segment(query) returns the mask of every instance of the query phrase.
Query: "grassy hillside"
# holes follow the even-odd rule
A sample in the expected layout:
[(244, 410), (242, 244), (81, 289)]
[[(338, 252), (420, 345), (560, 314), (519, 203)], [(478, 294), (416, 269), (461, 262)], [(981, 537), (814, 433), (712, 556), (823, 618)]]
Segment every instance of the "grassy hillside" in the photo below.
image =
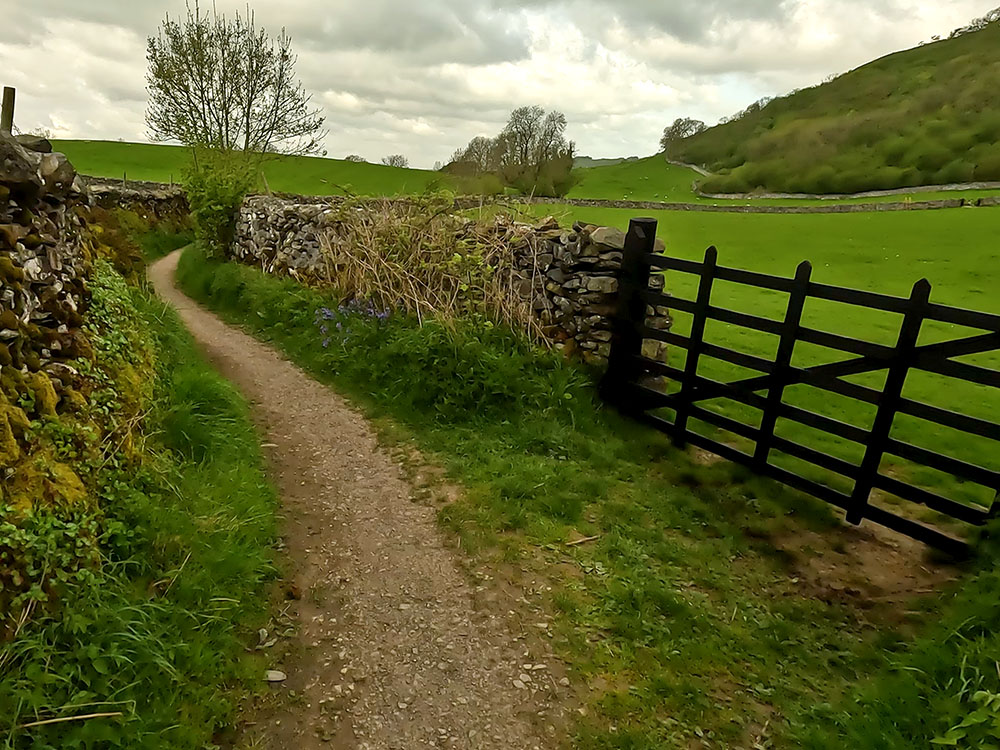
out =
[(719, 176), (705, 181), (704, 187), (711, 192), (747, 192), (759, 188), (787, 192), (835, 193), (1000, 179), (1000, 23), (980, 31), (887, 56), (829, 82), (779, 99), (740, 118), (675, 144), (669, 154), (683, 161), (705, 165)]
[(587, 156), (579, 156), (574, 159), (574, 168), (581, 169), (608, 166), (612, 166), (630, 161), (637, 161), (639, 157), (605, 158), (594, 158)]
[[(420, 193), (442, 183), (444, 176), (432, 171), (395, 168), (381, 165), (312, 157), (283, 157), (267, 163), (263, 172), (272, 191), (316, 195), (335, 195), (347, 192), (363, 195), (399, 195)], [(120, 178), (125, 174), (128, 179), (161, 182), (179, 182), (190, 157), (187, 149), (177, 146), (98, 141), (59, 140), (53, 142), (55, 149), (64, 152), (81, 173), (101, 177)]]
[[(573, 199), (621, 200), (719, 204), (727, 202), (716, 198), (702, 198), (694, 192), (693, 184), (704, 179), (695, 171), (667, 163), (661, 154), (643, 159), (610, 166), (576, 170), (576, 183), (567, 197)], [(968, 190), (964, 191), (933, 191), (914, 194), (911, 200), (922, 201), (962, 197), (970, 200), (1000, 194), (1000, 190)], [(831, 200), (811, 199), (736, 199), (732, 202), (771, 205), (829, 204)], [(844, 203), (869, 203), (903, 200), (898, 194), (877, 197), (843, 199)]]
[(575, 173), (577, 181), (567, 197), (614, 200), (641, 200), (675, 202), (690, 202), (696, 198), (691, 187), (699, 175), (692, 170), (667, 164), (661, 156), (651, 156), (643, 159), (623, 162), (613, 165), (578, 169)]

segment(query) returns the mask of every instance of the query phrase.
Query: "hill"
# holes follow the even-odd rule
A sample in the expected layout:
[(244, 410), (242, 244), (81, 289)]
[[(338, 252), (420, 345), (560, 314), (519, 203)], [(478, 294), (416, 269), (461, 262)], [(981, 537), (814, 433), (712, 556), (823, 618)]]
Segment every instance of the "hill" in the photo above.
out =
[(581, 169), (608, 166), (612, 166), (626, 162), (634, 162), (639, 160), (639, 157), (615, 158), (594, 158), (587, 156), (579, 156), (574, 158), (574, 168)]
[(690, 202), (696, 199), (691, 187), (699, 175), (692, 170), (667, 164), (661, 155), (625, 161), (609, 166), (576, 169), (574, 185), (566, 197), (609, 200), (642, 200), (672, 202)]
[(797, 193), (842, 193), (1000, 179), (1000, 23), (992, 23), (984, 29), (884, 57), (824, 84), (751, 107), (734, 120), (673, 144), (668, 154), (675, 159), (706, 166), (718, 176), (704, 180), (703, 189), (709, 192), (748, 192), (758, 189)]
[[(278, 157), (264, 165), (264, 173), (268, 186), (272, 191), (314, 195), (337, 195), (349, 192), (361, 195), (384, 195), (391, 196), (420, 193), (445, 183), (443, 176), (433, 171), (397, 168), (380, 165), (313, 157)], [(179, 182), (190, 157), (187, 149), (179, 146), (142, 144), (106, 141), (53, 140), (53, 148), (66, 154), (81, 173), (99, 177), (120, 178), (126, 175), (128, 179), (158, 182)]]

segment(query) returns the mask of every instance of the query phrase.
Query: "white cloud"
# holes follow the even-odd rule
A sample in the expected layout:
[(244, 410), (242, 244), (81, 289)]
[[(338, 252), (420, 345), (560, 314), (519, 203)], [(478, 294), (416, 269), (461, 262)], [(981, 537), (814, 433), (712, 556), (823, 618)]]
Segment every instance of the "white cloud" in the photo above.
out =
[[(497, 133), (513, 107), (531, 103), (565, 111), (580, 152), (600, 157), (651, 153), (665, 124), (682, 115), (715, 121), (765, 94), (781, 94), (948, 31), (989, 10), (997, 0), (657, 0), (301, 0), (258, 0), (254, 5), (257, 22), (274, 31), (287, 27), (299, 54), (299, 74), (328, 119), (330, 155), (358, 153), (373, 160), (393, 151), (406, 154), (414, 165), (429, 166), (474, 136)], [(0, 0), (5, 32), (0, 41), (0, 83), (18, 86), (18, 124), (25, 129), (42, 126), (63, 137), (145, 140), (145, 39), (168, 11), (176, 17), (184, 11), (182, 0)], [(217, 0), (223, 13), (243, 9), (245, 0)]]

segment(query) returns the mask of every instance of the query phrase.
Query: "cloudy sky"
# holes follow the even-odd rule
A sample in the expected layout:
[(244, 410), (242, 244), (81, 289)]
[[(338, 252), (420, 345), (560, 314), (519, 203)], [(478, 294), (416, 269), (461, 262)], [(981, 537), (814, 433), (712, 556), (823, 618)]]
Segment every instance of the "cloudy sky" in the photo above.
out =
[[(414, 166), (429, 167), (477, 135), (495, 135), (514, 106), (536, 104), (565, 111), (580, 153), (598, 157), (652, 154), (665, 124), (680, 116), (694, 116), (712, 123), (762, 96), (783, 93), (947, 32), (990, 10), (999, 0), (250, 0), (259, 23), (276, 32), (284, 26), (293, 37), (300, 77), (326, 115), (329, 134), (325, 143), (331, 157), (357, 153), (373, 160), (390, 153), (404, 153)], [(44, 127), (58, 138), (145, 140), (145, 41), (165, 15), (183, 13), (183, 0), (0, 0), (0, 83), (18, 87), (17, 123), (22, 130)], [(220, 12), (245, 8), (245, 0), (216, 0)]]

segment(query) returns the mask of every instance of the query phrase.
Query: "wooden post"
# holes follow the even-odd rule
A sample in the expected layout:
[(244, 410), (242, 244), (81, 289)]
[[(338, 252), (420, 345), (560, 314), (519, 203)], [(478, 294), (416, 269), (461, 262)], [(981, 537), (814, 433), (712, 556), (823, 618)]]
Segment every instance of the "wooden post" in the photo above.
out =
[(13, 130), (15, 99), (15, 88), (5, 86), (3, 90), (2, 107), (0, 107), (0, 133), (11, 135)]
[(779, 410), (782, 402), (801, 321), (804, 306), (808, 293), (812, 270), (811, 264), (806, 261), (798, 266), (790, 295), (782, 330), (769, 390), (754, 456), (754, 464), (759, 473), (765, 469), (769, 459)]
[(628, 413), (638, 413), (642, 410), (628, 394), (630, 387), (637, 382), (643, 371), (638, 359), (641, 355), (643, 339), (642, 329), (645, 322), (647, 305), (644, 295), (649, 289), (651, 266), (648, 256), (653, 253), (657, 229), (657, 220), (650, 218), (637, 218), (631, 220), (625, 244), (623, 258), (618, 280), (619, 284), (617, 308), (613, 323), (613, 333), (607, 370), (600, 384), (600, 393), (605, 401)]
[(693, 318), (685, 366), (684, 377), (676, 411), (674, 442), (683, 448), (687, 441), (687, 426), (697, 387), (696, 383), (699, 359), (704, 347), (704, 337), (718, 261), (718, 250), (713, 246), (706, 251)]
[(863, 520), (887, 444), (901, 399), (904, 385), (910, 368), (931, 293), (931, 285), (925, 278), (914, 285), (910, 298), (910, 303), (901, 326), (899, 337), (890, 365), (885, 387), (879, 402), (876, 415), (849, 505), (847, 516), (847, 521), (858, 526)]

